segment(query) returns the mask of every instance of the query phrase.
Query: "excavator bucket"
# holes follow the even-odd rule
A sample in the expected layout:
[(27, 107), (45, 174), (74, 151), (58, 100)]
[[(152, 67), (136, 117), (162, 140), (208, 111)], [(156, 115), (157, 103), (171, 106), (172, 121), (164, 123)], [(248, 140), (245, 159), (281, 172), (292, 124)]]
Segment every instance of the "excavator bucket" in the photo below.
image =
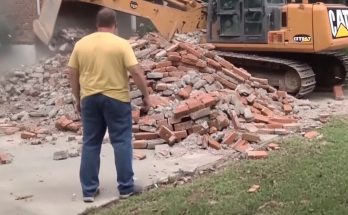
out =
[(62, 0), (45, 0), (43, 5), (42, 8), (41, 13), (39, 18), (33, 22), (33, 29), (38, 38), (45, 44), (48, 45), (54, 33), (55, 27), (59, 12), (60, 8), (61, 8)]

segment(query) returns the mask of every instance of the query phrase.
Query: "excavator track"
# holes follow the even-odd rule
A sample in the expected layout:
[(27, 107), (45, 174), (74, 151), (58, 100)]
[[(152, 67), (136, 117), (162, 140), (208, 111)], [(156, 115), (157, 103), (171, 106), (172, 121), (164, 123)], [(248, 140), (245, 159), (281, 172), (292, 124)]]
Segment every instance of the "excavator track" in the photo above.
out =
[(333, 84), (343, 84), (348, 83), (348, 56), (342, 52), (333, 51), (331, 52), (323, 52), (318, 54), (326, 56), (336, 59), (336, 65), (337, 65), (339, 69), (335, 75), (334, 80), (335, 83)]
[(216, 54), (224, 58), (239, 67), (242, 67), (246, 69), (256, 77), (264, 78), (268, 79), (270, 84), (279, 89), (284, 90), (298, 97), (303, 97), (308, 94), (312, 92), (315, 88), (316, 83), (315, 74), (311, 66), (307, 64), (297, 60), (266, 56), (250, 54), (229, 52), (216, 51)]

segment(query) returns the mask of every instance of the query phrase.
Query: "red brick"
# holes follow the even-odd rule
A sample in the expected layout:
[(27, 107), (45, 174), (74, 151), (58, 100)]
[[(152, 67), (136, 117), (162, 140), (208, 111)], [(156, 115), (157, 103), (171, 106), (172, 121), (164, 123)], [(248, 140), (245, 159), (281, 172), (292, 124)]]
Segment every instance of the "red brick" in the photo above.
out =
[(190, 46), (192, 45), (185, 43), (181, 43), (180, 42), (179, 47), (185, 50), (195, 56), (200, 58), (201, 57), (204, 55)]
[(170, 61), (164, 61), (157, 63), (156, 68), (161, 68), (165, 67), (172, 66), (172, 62)]
[(140, 128), (140, 126), (138, 125), (133, 125), (132, 128), (132, 132), (134, 133), (139, 132)]
[(163, 83), (157, 83), (156, 88), (157, 91), (163, 91), (167, 90), (168, 86), (167, 88), (167, 84)]
[(149, 116), (143, 116), (145, 117), (141, 117), (138, 122), (139, 125), (147, 125), (152, 126), (156, 125), (156, 119), (153, 118)]
[(287, 97), (287, 92), (286, 91), (282, 91), (278, 90), (277, 93), (278, 98), (283, 98)]
[(206, 94), (204, 95), (199, 98), (202, 103), (203, 103), (204, 107), (210, 107), (215, 105), (217, 101), (216, 102), (215, 98), (208, 94)]
[(284, 116), (274, 116), (270, 118), (270, 122), (285, 123), (283, 124), (290, 123), (296, 123), (297, 121), (298, 120), (294, 119)]
[(268, 155), (267, 151), (248, 151), (247, 154), (248, 158), (251, 159), (263, 159), (268, 157)]
[(301, 124), (299, 123), (291, 123), (287, 124), (283, 124), (283, 128), (288, 130), (291, 131), (296, 132), (300, 130), (301, 126)]
[(136, 140), (132, 142), (132, 145), (134, 149), (145, 149), (147, 148), (147, 144), (146, 140)]
[(268, 79), (257, 78), (255, 77), (250, 77), (251, 82), (252, 81), (259, 82), (257, 83), (268, 85), (269, 83), (268, 84)]
[(244, 78), (241, 76), (228, 69), (224, 68), (222, 68), (223, 73), (228, 76), (231, 77), (240, 82), (245, 82), (245, 78)]
[(210, 65), (216, 69), (220, 70), (221, 69), (221, 65), (216, 61), (209, 58), (206, 59), (208, 60), (206, 60), (208, 64), (209, 65)]
[(191, 65), (196, 66), (196, 65), (198, 61), (198, 58), (197, 60), (193, 60), (193, 59), (188, 57), (188, 55), (183, 55), (185, 56), (182, 56), (181, 62)]
[(207, 63), (203, 60), (198, 60), (198, 63), (197, 61), (196, 66), (200, 68), (204, 68), (207, 67)]
[(227, 116), (223, 115), (218, 115), (216, 119), (217, 121), (217, 126), (216, 128), (221, 131), (223, 129), (228, 127), (229, 125), (229, 120)]
[(245, 141), (253, 142), (257, 143), (257, 142), (261, 141), (261, 139), (259, 135), (255, 133), (243, 133), (242, 135), (242, 139), (247, 140)]
[(181, 131), (186, 130), (192, 128), (193, 124), (193, 122), (191, 121), (185, 121), (187, 122), (183, 122), (176, 124), (174, 124), (174, 130), (177, 131)]
[(165, 49), (168, 53), (176, 51), (179, 47), (179, 43), (177, 43), (170, 45), (170, 46), (165, 48)]
[(135, 123), (139, 123), (138, 122), (140, 118), (140, 109), (135, 109), (137, 110), (133, 110), (132, 113), (132, 119), (133, 119)]
[(208, 146), (217, 150), (220, 150), (221, 148), (221, 147), (220, 143), (214, 140), (213, 138), (209, 137), (208, 142)]
[(232, 123), (233, 127), (238, 130), (241, 126), (237, 115), (235, 111), (233, 110), (232, 109), (229, 113)]
[(165, 67), (161, 67), (163, 68), (157, 68), (152, 71), (153, 72), (165, 73), (166, 71)]
[(256, 108), (251, 106), (251, 109), (252, 113), (261, 114), (261, 111)]
[(0, 152), (0, 164), (9, 164), (11, 163), (13, 159), (12, 155), (11, 155), (8, 153), (6, 153)]
[(203, 78), (205, 80), (210, 84), (212, 84), (215, 80), (215, 79), (212, 75), (208, 74), (209, 75), (204, 75)]
[(67, 129), (67, 125), (71, 124), (73, 121), (69, 119), (65, 116), (60, 117), (57, 121), (56, 120), (55, 127), (59, 130), (65, 131)]
[(249, 104), (253, 104), (254, 100), (255, 102), (256, 96), (257, 95), (252, 94), (250, 95), (246, 98), (246, 99)]
[(279, 123), (272, 122), (269, 124), (267, 124), (267, 128), (270, 128), (274, 129), (279, 128), (283, 128), (283, 124)]
[(165, 67), (166, 72), (168, 72), (177, 71), (177, 67), (173, 66), (167, 66), (169, 67)]
[(161, 81), (166, 82), (164, 83), (176, 82), (180, 80), (180, 78), (176, 77), (164, 77), (166, 78), (162, 78)]
[(308, 132), (303, 136), (308, 139), (313, 139), (320, 135), (319, 132), (315, 131), (310, 131)]
[(157, 120), (157, 122), (156, 122), (159, 127), (162, 125), (167, 126), (168, 124), (168, 120), (166, 119), (160, 119), (162, 120)]
[(186, 138), (187, 136), (187, 131), (185, 130), (181, 131), (175, 131), (174, 134), (176, 138), (176, 139), (181, 140)]
[(179, 55), (169, 55), (168, 53), (167, 57), (168, 55), (167, 60), (172, 61), (181, 61), (181, 56)]
[(341, 85), (337, 85), (333, 87), (333, 89), (334, 95), (336, 100), (343, 100), (344, 98), (343, 86)]
[(212, 74), (214, 75), (212, 76), (224, 86), (230, 89), (235, 90), (237, 86), (237, 85), (233, 83), (228, 81), (216, 74)]
[(244, 140), (240, 139), (231, 147), (234, 149), (239, 152), (244, 153), (248, 152), (248, 151), (252, 150), (252, 148), (248, 142)]
[(150, 140), (159, 138), (159, 135), (156, 133), (144, 132), (140, 132), (142, 133), (134, 133), (134, 138), (137, 140)]
[(133, 151), (133, 158), (138, 160), (142, 160), (146, 159), (146, 154), (141, 152)]
[(178, 68), (178, 70), (183, 72), (187, 72), (191, 69), (189, 67), (181, 65), (179, 65)]
[(269, 123), (270, 121), (269, 117), (254, 113), (255, 122), (258, 122)]
[(284, 112), (287, 114), (291, 113), (292, 111), (292, 106), (288, 104), (284, 104), (283, 107)]
[(276, 150), (280, 149), (280, 146), (278, 144), (274, 143), (271, 143), (266, 146), (272, 150)]
[(180, 77), (184, 76), (185, 73), (181, 71), (176, 70), (178, 71), (169, 72), (168, 75), (170, 77), (175, 77), (182, 78)]
[(194, 125), (189, 129), (188, 130), (189, 134), (196, 133), (201, 134), (201, 135), (205, 134), (209, 132), (209, 129), (204, 128), (202, 125)]
[(203, 103), (199, 100), (190, 98), (191, 99), (187, 99), (185, 102), (187, 105), (189, 109), (189, 113), (192, 113), (199, 110), (204, 108), (204, 107)]
[(235, 67), (235, 66), (221, 57), (216, 55), (215, 54), (214, 60), (218, 62), (219, 64), (228, 69), (234, 69)]
[(7, 127), (3, 129), (4, 134), (7, 135), (12, 135), (21, 130), (19, 129), (21, 128), (15, 127)]
[(267, 107), (263, 107), (261, 111), (262, 114), (266, 116), (270, 117), (274, 115), (272, 110), (268, 109)]
[(222, 143), (222, 144), (231, 145), (232, 145), (238, 136), (238, 133), (235, 131), (233, 131), (225, 137)]
[(181, 104), (180, 104), (175, 108), (173, 114), (174, 112), (174, 117), (176, 118), (180, 118), (184, 116), (189, 114), (189, 106), (188, 108), (187, 104), (183, 103)]
[(68, 131), (77, 132), (80, 130), (82, 126), (81, 122), (73, 122), (69, 124), (68, 124), (66, 128), (67, 128)]
[(195, 112), (191, 113), (190, 116), (191, 119), (194, 120), (204, 117), (209, 115), (211, 110), (210, 110), (209, 106), (208, 108), (204, 108)]
[(236, 68), (236, 66), (233, 70), (233, 72), (241, 77), (246, 80), (248, 80), (251, 76), (252, 75), (245, 70), (241, 68)]
[(168, 128), (164, 126), (161, 126), (159, 132), (159, 136), (163, 139), (167, 141), (170, 145), (174, 144), (176, 140), (175, 133), (173, 132)]
[(275, 134), (275, 129), (271, 128), (259, 128), (258, 133), (263, 134)]
[(21, 138), (24, 139), (32, 139), (37, 137), (37, 134), (30, 132), (25, 131), (21, 133)]

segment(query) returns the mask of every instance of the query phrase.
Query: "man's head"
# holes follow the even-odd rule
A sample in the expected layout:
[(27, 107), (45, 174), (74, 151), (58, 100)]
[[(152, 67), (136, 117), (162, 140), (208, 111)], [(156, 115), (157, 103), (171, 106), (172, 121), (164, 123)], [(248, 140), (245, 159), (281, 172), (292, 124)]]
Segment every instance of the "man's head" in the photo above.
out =
[(98, 31), (106, 31), (115, 32), (116, 28), (116, 13), (112, 9), (106, 8), (104, 8), (100, 10), (97, 15), (97, 25)]

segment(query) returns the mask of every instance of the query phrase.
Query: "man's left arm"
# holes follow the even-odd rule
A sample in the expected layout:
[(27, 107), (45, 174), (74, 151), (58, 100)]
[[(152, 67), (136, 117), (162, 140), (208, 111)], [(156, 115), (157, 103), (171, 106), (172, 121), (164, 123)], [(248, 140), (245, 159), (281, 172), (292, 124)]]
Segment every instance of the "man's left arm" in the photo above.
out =
[(79, 75), (79, 71), (77, 69), (70, 67), (69, 68), (69, 77), (70, 85), (72, 89), (72, 93), (74, 96), (76, 100), (76, 106), (78, 111), (80, 112), (80, 90)]
[(81, 111), (80, 104), (80, 91), (79, 72), (79, 64), (77, 54), (76, 45), (70, 57), (68, 65), (68, 69), (70, 85), (72, 89), (72, 93), (75, 98), (76, 102), (76, 107), (79, 112)]

